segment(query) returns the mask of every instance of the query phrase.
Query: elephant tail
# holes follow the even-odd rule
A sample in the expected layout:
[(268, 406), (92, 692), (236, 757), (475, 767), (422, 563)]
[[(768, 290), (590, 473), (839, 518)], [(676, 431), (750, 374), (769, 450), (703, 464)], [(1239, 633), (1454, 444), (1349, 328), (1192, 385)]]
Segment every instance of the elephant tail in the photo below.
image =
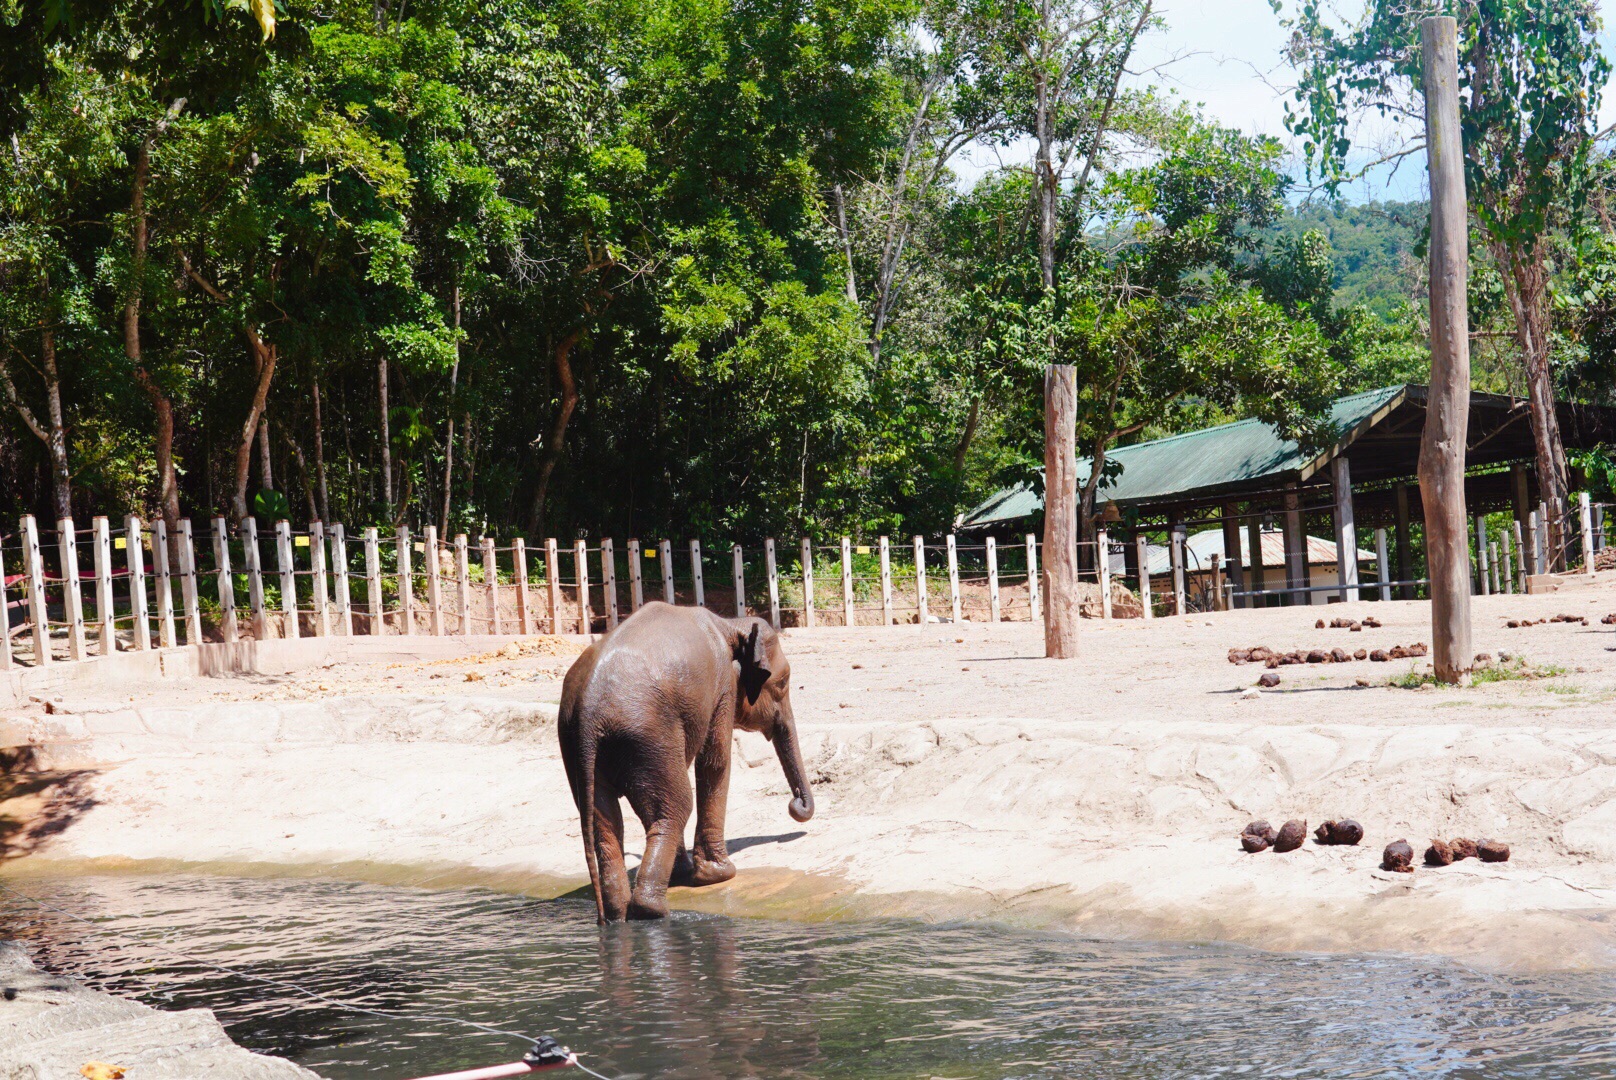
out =
[(597, 744), (595, 740), (586, 736), (580, 740), (579, 753), (582, 797), (579, 801), (581, 820), (581, 829), (591, 883), (597, 909), (597, 921), (603, 925), (606, 921), (606, 916), (595, 837), (595, 797)]

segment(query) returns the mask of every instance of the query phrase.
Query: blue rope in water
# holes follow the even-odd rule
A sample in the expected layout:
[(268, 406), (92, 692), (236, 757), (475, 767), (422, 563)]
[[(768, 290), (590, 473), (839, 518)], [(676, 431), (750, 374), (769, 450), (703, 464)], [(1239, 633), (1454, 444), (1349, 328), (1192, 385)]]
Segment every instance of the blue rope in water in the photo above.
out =
[[(530, 1035), (503, 1029), (458, 1017), (374, 1009), (333, 998), (291, 982), (250, 973), (234, 967), (192, 955), (178, 949), (106, 927), (92, 920), (19, 891), (4, 881), (0, 881), (0, 891), (91, 928), (101, 934), (119, 938), (142, 947), (152, 947), (188, 963), (222, 972), (246, 980), (292, 992), (335, 1009), (382, 1018), (432, 1022), (462, 1026), (490, 1034), (513, 1038), (531, 1044), (538, 1044), (541, 1040)], [(587, 1074), (600, 1080), (612, 1080), (580, 1063), (573, 1054), (572, 1064)]]

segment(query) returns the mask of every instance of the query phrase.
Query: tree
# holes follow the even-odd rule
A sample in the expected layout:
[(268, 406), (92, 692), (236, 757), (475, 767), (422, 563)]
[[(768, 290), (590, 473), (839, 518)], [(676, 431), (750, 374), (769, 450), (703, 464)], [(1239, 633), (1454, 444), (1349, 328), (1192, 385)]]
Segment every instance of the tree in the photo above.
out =
[[(1584, 204), (1590, 177), (1590, 155), (1601, 89), (1611, 70), (1597, 46), (1598, 9), (1584, 0), (1467, 0), (1412, 7), (1390, 0), (1371, 0), (1362, 22), (1342, 30), (1330, 25), (1319, 5), (1306, 3), (1295, 18), (1291, 60), (1301, 73), (1293, 129), (1307, 140), (1305, 151), (1328, 185), (1336, 186), (1353, 174), (1349, 123), (1366, 109), (1398, 118), (1418, 118), (1419, 22), (1429, 15), (1453, 15), (1459, 24), (1459, 73), (1466, 179), (1474, 222), (1501, 277), (1528, 390), (1538, 479), (1550, 516), (1554, 552), (1563, 551), (1560, 532), (1568, 506), (1569, 478), (1558, 424), (1552, 355), (1553, 301), (1548, 255), (1553, 229), (1574, 219)], [(1423, 145), (1399, 149), (1398, 157), (1421, 150)]]

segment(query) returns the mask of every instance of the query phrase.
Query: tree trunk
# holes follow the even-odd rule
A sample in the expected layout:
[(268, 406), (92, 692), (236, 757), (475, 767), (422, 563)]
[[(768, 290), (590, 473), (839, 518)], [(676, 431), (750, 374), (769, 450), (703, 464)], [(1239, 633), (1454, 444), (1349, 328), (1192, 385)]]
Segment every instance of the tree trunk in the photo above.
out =
[(833, 186), (833, 195), (836, 206), (837, 226), (846, 265), (845, 295), (848, 302), (856, 307), (858, 303), (858, 296), (854, 266), (852, 244), (846, 216), (845, 197), (842, 185), (838, 183)]
[(258, 376), (257, 385), (235, 454), (235, 483), (232, 506), (238, 522), (244, 521), (249, 514), (247, 491), (254, 438), (258, 433), (278, 357), (276, 346), (264, 342), (252, 326), (243, 328), (254, 354)]
[(455, 430), (454, 412), (460, 362), (460, 346), (458, 335), (461, 325), (461, 291), (458, 280), (453, 288), (452, 301), (454, 324), (457, 334), (453, 361), (452, 361), (445, 449), (445, 459), (442, 496), (442, 510), (440, 518), (440, 530), (442, 535), (448, 535), (451, 504)]
[(136, 160), (132, 185), (131, 214), (133, 221), (133, 246), (129, 288), (123, 314), (124, 344), (126, 355), (133, 365), (135, 380), (152, 405), (156, 421), (154, 456), (159, 482), (159, 512), (172, 533), (177, 530), (179, 515), (177, 477), (173, 459), (174, 418), (172, 402), (144, 365), (139, 323), (149, 244), (148, 222), (144, 202), (145, 191), (149, 181), (151, 152), (156, 139), (185, 106), (186, 99), (178, 98), (141, 144)]
[(968, 452), (979, 424), (981, 398), (973, 396), (964, 429), (956, 444), (953, 462), (953, 468), (957, 483), (962, 478)]
[(390, 441), (390, 430), (388, 388), (388, 362), (384, 355), (378, 359), (378, 389), (380, 412), (381, 469), (383, 476), (383, 489), (385, 513), (388, 518), (392, 518), (394, 502), (393, 471)]
[(1542, 500), (1548, 507), (1551, 570), (1563, 569), (1565, 548), (1563, 530), (1569, 496), (1569, 475), (1557, 413), (1553, 374), (1550, 365), (1550, 317), (1543, 243), (1540, 239), (1527, 253), (1515, 252), (1501, 244), (1490, 245), (1495, 259), (1506, 272), (1502, 275), (1507, 299), (1510, 305), (1527, 384), (1536, 468)]
[(561, 392), (561, 398), (545, 441), (545, 453), (540, 463), (538, 481), (530, 516), (535, 534), (544, 533), (544, 519), (550, 480), (563, 454), (565, 437), (570, 420), (579, 400), (570, 354), (584, 333), (581, 326), (566, 334), (554, 349), (553, 359), (555, 372)]
[(313, 434), (318, 494), (319, 511), (318, 518), (323, 521), (330, 521), (326, 467), (323, 446), (322, 417), (322, 405), (317, 371), (312, 381)]
[(46, 386), (49, 430), (46, 440), (50, 461), (53, 502), (57, 520), (71, 517), (71, 477), (69, 466), (64, 414), (61, 401), (60, 380), (56, 357), (56, 349), (53, 329), (45, 328), (41, 336), (41, 357)]
[(1078, 656), (1079, 597), (1077, 592), (1078, 576), (1074, 531), (1077, 517), (1075, 435), (1077, 396), (1075, 370), (1069, 365), (1048, 365), (1045, 374), (1045, 501), (1043, 556), (1044, 610), (1046, 657), (1068, 659)]
[[(1035, 180), (1037, 197), (1039, 258), (1042, 284), (1045, 292), (1053, 292), (1055, 285), (1055, 248), (1059, 187), (1054, 164), (1053, 103), (1051, 99), (1050, 74), (1042, 60), (1046, 59), (1047, 45), (1041, 44), (1039, 62), (1034, 68), (1036, 145)], [(1042, 0), (1040, 7), (1040, 26), (1047, 35), (1050, 19), (1049, 0)]]
[(274, 480), (270, 441), (271, 437), (270, 422), (267, 415), (261, 416), (257, 435), (261, 477), (261, 491), (276, 491)]

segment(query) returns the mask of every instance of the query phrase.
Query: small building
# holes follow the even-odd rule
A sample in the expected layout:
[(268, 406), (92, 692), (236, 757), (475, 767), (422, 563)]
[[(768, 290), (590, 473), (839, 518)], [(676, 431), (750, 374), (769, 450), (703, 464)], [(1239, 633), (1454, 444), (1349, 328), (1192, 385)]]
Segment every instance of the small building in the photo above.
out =
[[(1428, 394), (1425, 385), (1399, 385), (1338, 398), (1329, 409), (1335, 440), (1321, 451), (1305, 450), (1260, 420), (1246, 420), (1113, 449), (1107, 456), (1118, 470), (1097, 492), (1096, 521), (1114, 545), (1120, 539), (1127, 577), (1138, 579), (1137, 537), (1184, 539), (1197, 526), (1217, 529), (1227, 550), (1241, 548), (1241, 560), (1226, 567), (1237, 604), (1265, 602), (1276, 590), (1291, 603), (1354, 596), (1363, 586), (1362, 563), (1385, 544), (1385, 576), (1406, 599), (1424, 585), (1423, 524), (1417, 469)], [(1483, 589), (1495, 545), (1508, 571), (1554, 564), (1550, 535), (1569, 536), (1580, 545), (1580, 529), (1563, 527), (1576, 513), (1575, 507), (1540, 508), (1527, 400), (1473, 392), (1470, 407), (1465, 490), (1467, 511), (1478, 518), (1481, 549), (1472, 556)], [(1044, 512), (1041, 496), (1025, 483), (999, 491), (956, 521), (961, 532), (1036, 528)], [(1616, 408), (1561, 402), (1557, 413), (1567, 451), (1616, 444)], [(1333, 538), (1332, 547), (1345, 552), (1344, 580), (1327, 572), (1306, 537), (1313, 533)], [(1278, 535), (1285, 581), (1272, 581), (1268, 568), (1268, 533)], [(1252, 536), (1263, 554), (1261, 582), (1252, 579)], [(1078, 461), (1079, 484), (1086, 479), (1091, 462)], [(1507, 513), (1515, 526), (1483, 518)], [(1080, 559), (1093, 566), (1092, 550), (1080, 553)], [(1602, 524), (1594, 544), (1603, 544)]]
[[(1188, 535), (1184, 543), (1184, 585), (1196, 608), (1205, 609), (1221, 606), (1214, 597), (1214, 578), (1227, 580), (1213, 569), (1229, 566), (1222, 530), (1210, 529)], [(1247, 590), (1273, 594), (1272, 601), (1278, 603), (1285, 594), (1286, 585), (1284, 538), (1279, 528), (1262, 529), (1260, 543), (1262, 562), (1260, 577), (1246, 579)], [(1335, 586), (1339, 584), (1338, 549), (1334, 542), (1317, 536), (1307, 536), (1307, 560), (1314, 585)], [(1147, 546), (1152, 596), (1166, 595), (1174, 588), (1171, 547), (1164, 544)], [(1110, 557), (1110, 573), (1115, 578), (1131, 576), (1123, 550), (1112, 550)], [(1371, 552), (1359, 551), (1359, 581), (1375, 581), (1374, 557)], [(1241, 531), (1239, 561), (1244, 566), (1252, 566), (1249, 534)], [(1329, 593), (1314, 592), (1309, 602), (1321, 605), (1329, 603)]]

